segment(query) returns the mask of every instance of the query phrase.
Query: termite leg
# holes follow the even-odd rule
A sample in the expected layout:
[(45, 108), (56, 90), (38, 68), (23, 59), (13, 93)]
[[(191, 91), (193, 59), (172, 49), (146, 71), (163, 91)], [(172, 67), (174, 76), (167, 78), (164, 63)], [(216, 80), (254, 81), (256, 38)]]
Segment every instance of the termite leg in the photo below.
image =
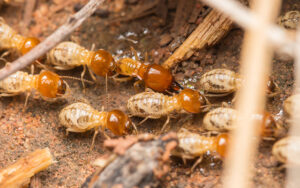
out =
[(4, 58), (10, 54), (10, 53), (11, 52), (7, 51), (5, 52), (0, 56), (0, 60), (1, 60), (6, 63), (9, 62)]
[(1, 92), (0, 97), (9, 97), (18, 95), (21, 93), (2, 93)]
[(97, 130), (99, 129), (95, 129), (95, 130), (92, 141), (91, 148), (90, 146), (90, 151), (93, 149), (95, 141), (95, 139), (99, 131)]
[(91, 69), (88, 67), (88, 70), (91, 77), (96, 83), (98, 83), (97, 79)]
[(83, 70), (81, 74), (81, 80), (83, 88), (83, 93), (85, 93), (85, 85), (83, 79), (84, 76), (86, 72), (86, 65), (83, 65)]
[(138, 85), (142, 83), (144, 81), (141, 80), (139, 80), (135, 82), (134, 85), (134, 89), (137, 94), (138, 92)]
[(29, 96), (30, 96), (30, 92), (29, 91), (26, 95), (25, 101), (24, 105), (23, 112), (25, 112), (28, 102)]
[(118, 74), (117, 74), (112, 77), (115, 82), (125, 82), (129, 81), (133, 79), (134, 78), (129, 76), (127, 77), (117, 78)]
[(137, 54), (137, 51), (131, 46), (130, 48), (132, 52), (133, 53), (136, 60), (139, 61), (139, 58)]
[(139, 125), (143, 124), (149, 117), (144, 118), (140, 123), (139, 121), (138, 125)]
[(203, 155), (201, 155), (197, 160), (197, 162), (196, 160), (191, 169), (191, 172), (193, 172), (196, 167), (201, 163), (203, 159)]
[(167, 118), (161, 130), (162, 133), (165, 129), (166, 127), (166, 126), (169, 122), (170, 121), (170, 117), (171, 116), (167, 115)]
[(138, 135), (138, 131), (136, 126), (135, 123), (131, 122), (136, 133), (136, 135)]

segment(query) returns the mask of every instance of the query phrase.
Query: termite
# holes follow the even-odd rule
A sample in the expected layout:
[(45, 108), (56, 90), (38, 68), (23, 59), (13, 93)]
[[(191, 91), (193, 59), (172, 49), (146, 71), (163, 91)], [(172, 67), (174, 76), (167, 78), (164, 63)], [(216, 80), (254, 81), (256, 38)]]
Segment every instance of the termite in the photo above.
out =
[(27, 92), (25, 104), (26, 107), (28, 99), (31, 90), (37, 90), (44, 99), (52, 99), (64, 96), (68, 90), (68, 86), (66, 82), (57, 74), (50, 71), (43, 71), (39, 74), (35, 75), (29, 74), (26, 72), (18, 71), (5, 79), (0, 81), (0, 97), (14, 96), (23, 93)]
[(133, 96), (129, 99), (127, 103), (127, 107), (129, 111), (131, 116), (145, 117), (146, 118), (139, 123), (141, 124), (149, 118), (153, 119), (157, 119), (167, 115), (167, 119), (163, 126), (162, 131), (170, 120), (170, 116), (180, 113), (198, 113), (206, 109), (209, 103), (205, 97), (198, 92), (194, 90), (190, 89), (183, 89), (180, 93), (173, 96), (168, 96), (161, 93), (150, 91), (140, 93)]
[(287, 12), (283, 15), (279, 17), (277, 23), (278, 21), (278, 24), (287, 29), (291, 29), (296, 30), (298, 25), (299, 25), (300, 21), (300, 12), (298, 11), (290, 11), (288, 12)]
[[(225, 96), (237, 91), (241, 86), (243, 83), (243, 78), (239, 74), (227, 69), (214, 69), (206, 73), (201, 76), (198, 83), (200, 87), (200, 89), (204, 92), (206, 96)], [(267, 95), (268, 97), (272, 97), (278, 94), (279, 92), (279, 88), (277, 84), (270, 78), (267, 83)]]
[[(135, 77), (144, 82), (146, 87), (158, 92), (174, 91), (178, 91), (183, 88), (174, 80), (174, 78), (170, 71), (158, 64), (154, 64), (144, 63), (140, 61), (138, 56), (137, 55), (136, 51), (132, 50), (133, 51), (135, 56), (135, 60), (130, 58), (123, 58), (117, 61), (116, 66), (117, 64), (117, 68), (116, 70), (118, 74), (126, 76), (130, 78), (131, 77)], [(134, 86), (135, 86), (140, 81), (136, 82)]]
[(176, 149), (172, 151), (172, 155), (180, 157), (185, 161), (187, 159), (193, 159), (199, 157), (199, 158), (194, 164), (192, 168), (192, 170), (202, 161), (204, 153), (205, 154), (214, 153), (218, 153), (221, 157), (225, 157), (226, 155), (227, 147), (229, 142), (229, 138), (228, 134), (224, 133), (220, 134), (217, 136), (203, 136), (199, 134), (190, 132), (187, 129), (181, 128), (177, 134), (178, 140), (179, 140), (179, 144), (177, 148)]
[[(93, 80), (96, 81), (96, 78), (93, 73), (99, 76), (105, 77), (112, 76), (115, 72), (116, 65), (114, 59), (111, 54), (107, 51), (102, 49), (95, 51), (91, 51), (73, 42), (62, 42), (50, 51), (47, 55), (47, 62), (53, 65), (55, 69), (62, 70), (69, 70), (79, 66), (83, 66), (83, 71), (81, 75), (82, 79), (86, 71), (86, 65), (88, 68), (88, 70)], [(84, 87), (84, 83), (82, 82), (82, 83)]]
[[(216, 132), (226, 132), (235, 129), (234, 124), (234, 122), (237, 118), (237, 112), (236, 110), (231, 108), (220, 107), (215, 109), (214, 109), (209, 112), (204, 116), (203, 123), (203, 128), (209, 131)], [(275, 120), (273, 116), (268, 112), (264, 112), (263, 114), (253, 114), (252, 117), (255, 120), (260, 124), (260, 135), (265, 139), (273, 138), (273, 137), (277, 138), (282, 136), (283, 132), (283, 128), (278, 125)]]
[(290, 116), (291, 116), (295, 108), (295, 105), (299, 106), (297, 105), (300, 105), (296, 103), (300, 103), (300, 94), (294, 94), (296, 95), (292, 95), (285, 100), (283, 104), (284, 111)]
[(297, 165), (300, 165), (300, 159), (299, 161), (300, 151), (300, 137), (293, 136), (289, 136), (281, 139), (274, 144), (272, 148), (272, 153), (278, 161), (279, 161), (286, 164), (288, 160), (291, 164)]
[(16, 50), (23, 55), (30, 51), (30, 50), (36, 46), (40, 43), (40, 40), (34, 37), (27, 37), (20, 35), (14, 30), (9, 26), (6, 24), (3, 18), (0, 18), (0, 48), (3, 49), (14, 49)]
[(66, 127), (66, 132), (78, 132), (76, 133), (85, 132), (94, 129), (95, 131), (93, 138), (92, 145), (92, 149), (97, 133), (98, 135), (99, 128), (102, 128), (102, 133), (107, 137), (109, 137), (105, 134), (104, 129), (107, 128), (113, 133), (118, 136), (124, 135), (128, 134), (132, 132), (132, 128), (136, 129), (134, 125), (126, 114), (119, 110), (113, 110), (108, 112), (104, 111), (98, 111), (88, 104), (80, 102), (78, 102), (67, 106), (60, 111), (59, 116), (59, 120), (60, 124)]

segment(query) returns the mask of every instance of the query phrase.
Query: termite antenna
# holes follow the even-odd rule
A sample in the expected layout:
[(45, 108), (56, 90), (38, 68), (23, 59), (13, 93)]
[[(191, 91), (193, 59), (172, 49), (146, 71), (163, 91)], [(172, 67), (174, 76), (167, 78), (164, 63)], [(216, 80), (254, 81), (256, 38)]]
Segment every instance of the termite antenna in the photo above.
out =
[(68, 76), (59, 76), (62, 78), (67, 79), (71, 79), (81, 81), (83, 81), (90, 84), (95, 84), (93, 83), (95, 82), (84, 79), (74, 77)]

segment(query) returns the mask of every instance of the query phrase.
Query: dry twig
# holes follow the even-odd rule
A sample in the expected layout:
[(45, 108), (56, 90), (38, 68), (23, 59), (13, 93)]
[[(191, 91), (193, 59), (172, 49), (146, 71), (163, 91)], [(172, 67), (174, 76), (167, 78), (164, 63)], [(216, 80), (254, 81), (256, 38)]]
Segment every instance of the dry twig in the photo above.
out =
[(170, 68), (180, 61), (187, 59), (192, 56), (195, 51), (207, 46), (211, 46), (217, 43), (222, 37), (226, 35), (231, 28), (232, 24), (232, 21), (216, 10), (212, 10), (205, 18), (202, 23), (198, 25), (198, 26), (192, 33), (184, 42), (162, 65), (166, 68)]
[(65, 38), (68, 35), (78, 27), (82, 24), (83, 21), (93, 14), (99, 5), (105, 1), (103, 0), (90, 0), (80, 11), (73, 15), (68, 19), (66, 23), (61, 26), (52, 34), (28, 53), (14, 61), (12, 64), (7, 65), (3, 68), (0, 71), (0, 80), (1, 80), (12, 74), (17, 71), (25, 67), (43, 55), (52, 48)]
[[(249, 10), (241, 4), (236, 1), (232, 0), (201, 0), (204, 2), (220, 11), (225, 14), (229, 17), (235, 22), (245, 29), (249, 30), (254, 29), (261, 24), (261, 20), (257, 16), (257, 15)], [(265, 31), (268, 40), (275, 48), (284, 54), (294, 57), (294, 52), (296, 44), (286, 31), (280, 27), (274, 24), (268, 24)]]
[(253, 164), (253, 158), (255, 154), (257, 144), (257, 140), (252, 139), (259, 134), (258, 124), (251, 117), (252, 114), (263, 112), (265, 105), (265, 97), (266, 85), (271, 68), (272, 56), (273, 51), (271, 45), (267, 39), (266, 31), (273, 20), (274, 21), (279, 11), (281, 0), (257, 0), (252, 2), (254, 3), (253, 10), (257, 15), (259, 22), (250, 30), (246, 31), (243, 46), (241, 67), (241, 71), (244, 76), (244, 83), (237, 95), (237, 103), (236, 107), (238, 111), (237, 119), (233, 124), (238, 128), (233, 131), (233, 136), (225, 166), (224, 173), (225, 177), (224, 186), (226, 188), (243, 188), (250, 187), (249, 182), (251, 175), (251, 164)]
[(3, 188), (14, 188), (25, 187), (29, 184), (30, 180), (31, 177), (40, 171), (44, 170), (45, 169), (54, 162), (53, 161), (53, 160), (50, 152), (48, 148), (44, 148), (46, 149), (39, 149), (20, 159), (16, 162), (10, 166), (0, 171), (0, 187)]

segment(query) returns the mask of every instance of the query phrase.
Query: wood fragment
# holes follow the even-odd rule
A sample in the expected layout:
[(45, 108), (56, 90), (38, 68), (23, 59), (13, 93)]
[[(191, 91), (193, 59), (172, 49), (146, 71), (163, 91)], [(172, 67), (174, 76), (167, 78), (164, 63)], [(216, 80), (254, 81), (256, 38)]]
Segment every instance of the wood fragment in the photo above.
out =
[(90, 0), (80, 11), (73, 15), (69, 17), (69, 19), (53, 33), (38, 45), (29, 52), (27, 53), (23, 56), (19, 58), (12, 63), (11, 64), (7, 64), (5, 67), (0, 70), (0, 80), (1, 80), (30, 64), (43, 55), (60, 42), (73, 31), (83, 23), (83, 21), (93, 14), (99, 5), (105, 1), (103, 0)]
[(174, 66), (179, 62), (183, 60), (187, 59), (193, 55), (195, 51), (203, 48), (208, 46), (212, 46), (218, 42), (222, 38), (226, 35), (231, 28), (233, 23), (230, 19), (226, 17), (221, 13), (213, 9), (198, 26), (190, 35), (184, 42), (163, 64), (164, 67), (169, 69)]
[(0, 188), (15, 188), (24, 187), (28, 185), (30, 181), (30, 178), (40, 171), (44, 170), (45, 169), (54, 162), (53, 161), (53, 160), (50, 152), (48, 148), (44, 148), (46, 149), (38, 149), (35, 151), (22, 158), (21, 158), (16, 162), (10, 166), (4, 169), (0, 170)]
[(36, 0), (28, 0), (25, 2), (25, 6), (23, 23), (22, 28), (23, 26), (23, 30), (26, 30), (31, 21), (32, 17), (32, 15), (36, 2)]
[[(106, 168), (101, 171), (100, 170), (95, 173), (88, 178), (82, 186), (82, 188), (90, 188), (111, 187), (118, 186), (123, 188), (142, 187), (156, 187), (160, 185), (159, 183), (164, 176), (168, 171), (169, 167), (168, 162), (171, 150), (177, 146), (177, 139), (175, 133), (168, 133), (168, 134), (152, 140), (152, 137), (147, 136), (148, 139), (140, 139), (139, 135), (139, 141), (132, 146), (122, 155), (117, 156), (116, 159), (106, 166)], [(123, 140), (122, 142), (118, 144), (122, 144)]]

